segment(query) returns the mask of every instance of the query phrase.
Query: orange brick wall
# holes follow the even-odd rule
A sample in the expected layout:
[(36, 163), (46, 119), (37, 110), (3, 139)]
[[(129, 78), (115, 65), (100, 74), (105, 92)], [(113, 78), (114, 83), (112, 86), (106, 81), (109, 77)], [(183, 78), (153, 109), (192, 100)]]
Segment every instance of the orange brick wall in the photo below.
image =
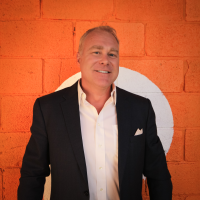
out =
[[(120, 40), (120, 65), (139, 72), (147, 77), (159, 87), (168, 100), (172, 110), (174, 119), (174, 135), (171, 147), (167, 155), (168, 166), (171, 173), (174, 188), (173, 193), (173, 200), (200, 200), (200, 194), (200, 0), (109, 0), (94, 1), (90, 0), (62, 0), (58, 1), (52, 0), (1, 0), (0, 5), (0, 200), (17, 200), (17, 191), (20, 167), (25, 148), (30, 136), (30, 127), (32, 119), (32, 109), (34, 101), (38, 97), (54, 91), (65, 79), (80, 71), (76, 61), (76, 55), (79, 38), (87, 29), (103, 24), (111, 25), (116, 29)], [(148, 200), (148, 189), (144, 181), (143, 195), (144, 200)]]

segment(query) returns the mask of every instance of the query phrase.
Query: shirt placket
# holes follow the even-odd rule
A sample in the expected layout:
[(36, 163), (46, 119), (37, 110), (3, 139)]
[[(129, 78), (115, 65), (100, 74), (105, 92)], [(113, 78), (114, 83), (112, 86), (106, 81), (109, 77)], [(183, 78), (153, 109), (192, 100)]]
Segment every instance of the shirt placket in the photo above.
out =
[(102, 199), (106, 200), (106, 181), (105, 162), (105, 136), (103, 118), (103, 112), (100, 112), (96, 122), (96, 138), (95, 136), (96, 144), (96, 167), (97, 185), (97, 200), (102, 200)]

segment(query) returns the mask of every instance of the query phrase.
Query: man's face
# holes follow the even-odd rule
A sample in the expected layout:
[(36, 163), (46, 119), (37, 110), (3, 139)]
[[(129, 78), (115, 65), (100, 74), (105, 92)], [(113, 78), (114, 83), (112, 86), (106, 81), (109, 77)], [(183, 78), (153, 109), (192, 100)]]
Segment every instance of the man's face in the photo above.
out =
[(85, 39), (83, 43), (83, 47), (81, 52), (79, 53), (78, 53), (77, 57), (79, 61), (82, 74), (82, 85), (85, 86), (90, 87), (107, 88), (111, 86), (111, 85), (116, 79), (118, 75), (119, 71), (119, 46), (116, 40), (113, 35), (107, 32), (103, 31), (94, 31), (90, 33), (89, 33)]

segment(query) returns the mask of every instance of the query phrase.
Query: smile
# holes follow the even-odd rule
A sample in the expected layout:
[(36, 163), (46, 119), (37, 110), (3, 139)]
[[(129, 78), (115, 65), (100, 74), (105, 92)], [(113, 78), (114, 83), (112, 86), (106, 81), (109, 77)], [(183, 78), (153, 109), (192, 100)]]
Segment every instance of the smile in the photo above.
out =
[(107, 74), (105, 73), (111, 73), (109, 71), (105, 71), (95, 70), (98, 72), (103, 73)]

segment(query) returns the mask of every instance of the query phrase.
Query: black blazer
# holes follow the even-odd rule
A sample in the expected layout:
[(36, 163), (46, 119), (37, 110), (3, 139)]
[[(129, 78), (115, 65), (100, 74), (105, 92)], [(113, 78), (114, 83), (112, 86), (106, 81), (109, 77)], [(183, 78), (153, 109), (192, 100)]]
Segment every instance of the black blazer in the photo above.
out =
[[(89, 191), (87, 179), (87, 173), (81, 134), (77, 85), (77, 81), (73, 86), (37, 99), (34, 105), (33, 114), (33, 122), (31, 128), (32, 135), (27, 146), (22, 165), (20, 183), (18, 190), (18, 200), (42, 200), (44, 188), (45, 178), (50, 174), (49, 163), (51, 166), (51, 200), (89, 200)], [(117, 102), (116, 106), (118, 125), (118, 164), (119, 178), (120, 200), (142, 200), (141, 192), (142, 188), (142, 174), (146, 175), (151, 200), (172, 200), (172, 185), (170, 175), (166, 163), (164, 151), (158, 136), (155, 121), (155, 115), (153, 109), (149, 100), (145, 98), (130, 93), (117, 87)], [(138, 128), (143, 130), (143, 135), (133, 136)]]

